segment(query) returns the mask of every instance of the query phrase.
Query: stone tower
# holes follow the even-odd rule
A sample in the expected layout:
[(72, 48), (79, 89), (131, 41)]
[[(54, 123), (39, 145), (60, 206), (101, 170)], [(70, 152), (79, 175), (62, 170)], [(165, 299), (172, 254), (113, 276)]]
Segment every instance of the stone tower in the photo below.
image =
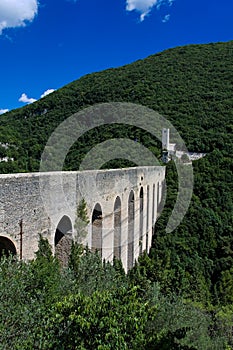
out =
[(162, 149), (164, 150), (168, 150), (169, 148), (170, 134), (170, 130), (165, 128), (163, 128), (162, 131)]

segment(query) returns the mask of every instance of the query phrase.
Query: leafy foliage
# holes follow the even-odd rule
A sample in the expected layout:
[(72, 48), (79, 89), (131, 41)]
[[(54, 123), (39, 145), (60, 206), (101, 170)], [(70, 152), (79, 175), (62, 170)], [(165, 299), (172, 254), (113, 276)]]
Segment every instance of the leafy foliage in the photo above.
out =
[(76, 229), (77, 233), (77, 242), (82, 243), (83, 238), (85, 238), (87, 234), (86, 229), (87, 226), (89, 222), (89, 219), (87, 213), (87, 209), (85, 200), (82, 198), (78, 206), (77, 210), (77, 214), (74, 228)]
[(116, 262), (112, 265), (101, 262), (99, 255), (86, 250), (84, 254), (77, 256), (78, 262), (75, 268), (61, 269), (55, 258), (49, 259), (50, 254), (44, 254), (45, 240), (40, 243), (41, 250), (35, 260), (27, 263), (9, 258), (0, 261), (0, 349), (78, 349), (120, 349), (179, 349), (184, 350), (207, 349), (226, 350), (231, 341), (231, 325), (230, 318), (232, 314), (230, 308), (227, 315), (223, 309), (213, 318), (211, 313), (190, 302), (186, 302), (179, 297), (166, 297), (161, 294), (159, 285), (149, 282), (147, 289), (143, 291), (140, 277), (138, 282), (134, 281), (132, 275), (127, 276)]

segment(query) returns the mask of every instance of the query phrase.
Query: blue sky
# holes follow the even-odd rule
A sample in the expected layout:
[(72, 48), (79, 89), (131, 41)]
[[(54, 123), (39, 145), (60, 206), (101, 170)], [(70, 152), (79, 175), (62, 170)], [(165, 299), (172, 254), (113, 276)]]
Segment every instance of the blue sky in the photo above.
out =
[(233, 0), (195, 0), (58, 0), (0, 0), (0, 113), (31, 103), (45, 94), (61, 87), (85, 74), (126, 64), (172, 47), (195, 43), (204, 43), (233, 40)]

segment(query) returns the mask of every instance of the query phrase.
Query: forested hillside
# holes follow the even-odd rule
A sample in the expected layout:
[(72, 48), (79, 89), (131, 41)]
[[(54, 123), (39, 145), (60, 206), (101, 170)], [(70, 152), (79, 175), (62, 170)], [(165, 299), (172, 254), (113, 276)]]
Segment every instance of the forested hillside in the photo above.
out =
[[(197, 151), (210, 152), (217, 148), (230, 154), (232, 150), (231, 138), (233, 113), (232, 108), (232, 90), (233, 74), (232, 70), (233, 48), (233, 42), (204, 45), (193, 45), (171, 49), (123, 67), (92, 74), (83, 77), (35, 103), (1, 116), (1, 125), (0, 142), (6, 142), (16, 146), (7, 150), (0, 148), (0, 156), (8, 155), (16, 160), (11, 164), (0, 164), (0, 172), (31, 171), (36, 171), (39, 167), (40, 156), (48, 138), (56, 127), (66, 118), (83, 108), (102, 102), (130, 102), (144, 105), (158, 112), (171, 121), (183, 138), (190, 151)], [(89, 132), (84, 141), (82, 138), (77, 146), (78, 156), (74, 146), (75, 168), (71, 160), (66, 165), (67, 169), (77, 168), (81, 158), (93, 143), (97, 143), (110, 137), (111, 133), (103, 127), (101, 132)], [(135, 132), (124, 127), (120, 127), (119, 132), (113, 129), (112, 134), (120, 133), (121, 137), (134, 137)]]
[[(34, 321), (30, 341), (24, 348), (59, 349), (195, 349), (233, 349), (233, 139), (233, 40), (232, 42), (203, 45), (193, 45), (171, 49), (123, 67), (87, 75), (35, 103), (0, 116), (0, 142), (9, 144), (8, 148), (0, 147), (0, 157), (7, 156), (15, 158), (14, 162), (0, 163), (0, 172), (35, 171), (39, 169), (40, 157), (48, 138), (54, 129), (66, 118), (84, 108), (102, 102), (130, 102), (146, 106), (158, 112), (171, 121), (181, 135), (190, 151), (208, 153), (205, 157), (193, 163), (194, 173), (194, 191), (190, 207), (180, 226), (171, 233), (166, 233), (165, 227), (177, 197), (177, 174), (175, 164), (171, 161), (167, 166), (167, 194), (166, 205), (155, 227), (153, 245), (149, 257), (144, 255), (126, 277), (116, 261), (114, 267), (101, 264), (97, 257), (89, 252), (81, 257), (74, 248), (69, 271), (56, 270), (57, 265), (48, 252), (31, 264), (24, 264), (15, 271), (11, 262), (1, 262), (0, 271), (2, 275), (1, 298), (5, 298), (11, 282), (11, 291), (17, 291), (23, 300), (28, 300), (27, 307), (18, 300), (12, 308), (10, 318), (6, 315), (4, 303), (1, 311), (3, 315), (0, 328), (5, 340), (15, 348), (20, 349), (20, 341), (15, 346), (14, 330), (20, 315), (25, 315), (18, 329), (20, 335), (22, 325), (25, 333), (34, 311), (44, 324), (38, 339), (38, 323)], [(65, 170), (76, 170), (84, 156), (93, 146), (111, 137), (126, 137), (138, 140), (158, 156), (160, 145), (153, 137), (139, 129), (120, 124), (100, 127), (85, 134), (70, 150), (64, 166)], [(125, 166), (126, 162), (112, 161), (108, 166)], [(7, 321), (12, 329), (12, 337), (7, 335)], [(80, 347), (76, 346), (73, 339), (78, 339)], [(52, 305), (50, 312), (47, 305)], [(61, 303), (60, 296), (65, 297)], [(17, 279), (14, 285), (13, 276)], [(115, 319), (114, 312), (118, 315)]]

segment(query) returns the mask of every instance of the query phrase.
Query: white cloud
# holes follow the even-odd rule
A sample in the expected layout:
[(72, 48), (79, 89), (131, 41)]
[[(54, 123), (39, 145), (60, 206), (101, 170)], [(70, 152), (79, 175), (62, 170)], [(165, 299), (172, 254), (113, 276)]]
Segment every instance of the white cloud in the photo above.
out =
[[(37, 101), (38, 100), (34, 98), (30, 98), (27, 96), (28, 95), (24, 93), (20, 96), (19, 101), (20, 102), (21, 102), (25, 103), (30, 104)], [(55, 91), (55, 89), (48, 89), (39, 97), (42, 98), (46, 96)]]
[(33, 98), (29, 98), (24, 92), (19, 99), (19, 102), (27, 103), (29, 104), (34, 102), (37, 101), (37, 100)]
[(0, 109), (0, 115), (5, 113), (9, 111), (9, 109)]
[(165, 23), (169, 21), (170, 19), (170, 14), (167, 14), (167, 16), (166, 14), (162, 20), (163, 23)]
[(0, 0), (0, 36), (5, 28), (10, 28), (21, 27), (25, 26), (28, 21), (31, 22), (34, 18), (36, 15), (38, 11), (38, 1), (36, 0)]
[(129, 11), (134, 11), (134, 10), (140, 13), (140, 21), (142, 22), (148, 14), (149, 14), (153, 7), (155, 7), (158, 9), (160, 9), (161, 5), (167, 5), (171, 6), (172, 5), (174, 0), (126, 0), (126, 10)]
[(45, 91), (41, 96), (42, 99), (44, 97), (55, 91), (55, 89), (49, 89)]

